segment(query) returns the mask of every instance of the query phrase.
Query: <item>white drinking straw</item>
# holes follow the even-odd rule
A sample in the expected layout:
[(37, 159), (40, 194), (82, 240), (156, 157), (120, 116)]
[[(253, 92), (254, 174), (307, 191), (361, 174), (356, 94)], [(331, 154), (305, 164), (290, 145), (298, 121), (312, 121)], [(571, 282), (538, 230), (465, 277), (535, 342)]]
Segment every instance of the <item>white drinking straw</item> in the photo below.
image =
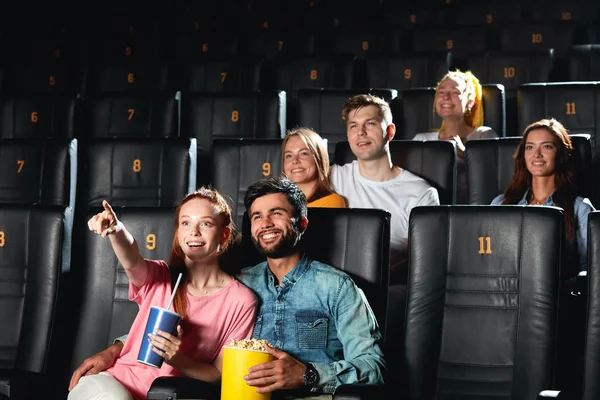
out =
[(179, 285), (180, 281), (182, 277), (182, 273), (180, 273), (176, 282), (175, 286), (174, 286), (172, 294), (168, 304), (166, 308), (167, 310), (170, 309), (172, 303), (177, 289)]

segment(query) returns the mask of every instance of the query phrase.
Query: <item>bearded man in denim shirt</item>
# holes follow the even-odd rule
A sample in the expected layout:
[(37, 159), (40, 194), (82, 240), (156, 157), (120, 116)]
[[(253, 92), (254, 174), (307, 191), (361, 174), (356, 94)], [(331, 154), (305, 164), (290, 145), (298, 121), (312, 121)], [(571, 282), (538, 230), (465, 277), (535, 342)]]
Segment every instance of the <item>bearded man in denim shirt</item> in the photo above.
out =
[[(253, 267), (243, 269), (236, 277), (256, 294), (259, 301), (259, 312), (252, 336), (256, 339), (264, 339), (274, 346), (268, 350), (277, 360), (251, 367), (245, 377), (248, 385), (255, 386), (260, 393), (275, 392), (273, 399), (292, 399), (313, 394), (312, 399), (331, 399), (336, 388), (343, 384), (383, 384), (386, 366), (381, 346), (382, 339), (376, 319), (362, 292), (345, 272), (311, 259), (299, 249), (300, 238), (308, 225), (306, 198), (300, 189), (290, 180), (284, 177), (271, 177), (257, 182), (248, 188), (244, 201), (251, 223), (252, 240), (256, 248), (268, 260)], [(119, 354), (125, 337), (121, 337), (107, 349), (86, 359), (73, 375), (72, 384), (84, 375), (96, 374), (112, 365)]]
[(277, 360), (252, 367), (245, 378), (248, 384), (257, 387), (257, 391), (263, 393), (275, 390), (305, 388), (314, 393), (332, 393), (340, 384), (382, 384), (386, 368), (380, 344), (381, 336), (373, 312), (356, 285), (345, 272), (311, 259), (298, 248), (300, 238), (308, 225), (306, 199), (301, 190), (286, 177), (265, 178), (248, 188), (244, 201), (251, 223), (252, 241), (259, 252), (266, 257), (267, 261), (241, 271), (236, 278), (253, 290), (259, 300), (259, 312), (253, 334), (254, 338), (267, 340), (275, 347), (269, 351)]

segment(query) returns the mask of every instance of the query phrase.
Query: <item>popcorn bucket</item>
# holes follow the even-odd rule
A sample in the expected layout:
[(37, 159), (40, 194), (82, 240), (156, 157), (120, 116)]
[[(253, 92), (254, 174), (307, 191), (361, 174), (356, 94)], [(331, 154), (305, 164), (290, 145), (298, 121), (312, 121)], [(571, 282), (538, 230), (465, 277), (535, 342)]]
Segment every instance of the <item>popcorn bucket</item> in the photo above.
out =
[(252, 366), (271, 361), (276, 358), (270, 354), (262, 351), (227, 346), (223, 346), (223, 353), (221, 389), (221, 400), (269, 400), (271, 397), (271, 393), (266, 393), (262, 394), (256, 392), (256, 387), (247, 385), (244, 376), (248, 373), (248, 369)]

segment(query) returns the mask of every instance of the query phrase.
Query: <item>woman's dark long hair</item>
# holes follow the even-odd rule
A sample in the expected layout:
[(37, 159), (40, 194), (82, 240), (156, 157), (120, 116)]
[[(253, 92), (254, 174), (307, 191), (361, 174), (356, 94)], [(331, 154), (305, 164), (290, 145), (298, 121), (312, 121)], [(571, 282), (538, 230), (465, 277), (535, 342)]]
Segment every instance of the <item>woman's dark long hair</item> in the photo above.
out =
[(527, 137), (532, 130), (543, 129), (552, 134), (557, 150), (555, 164), (555, 181), (556, 189), (552, 198), (556, 206), (561, 207), (564, 211), (566, 238), (568, 242), (572, 243), (575, 237), (574, 216), (574, 205), (577, 194), (577, 186), (574, 179), (574, 172), (575, 168), (572, 154), (573, 148), (568, 132), (560, 122), (552, 118), (538, 121), (531, 124), (525, 129), (519, 145), (513, 157), (515, 166), (513, 176), (504, 193), (504, 198), (502, 204), (517, 204), (523, 197), (526, 191), (529, 190), (529, 202), (532, 194), (531, 188), (532, 176), (527, 168), (524, 156)]
[[(173, 305), (175, 312), (181, 315), (182, 319), (186, 318), (187, 303), (186, 292), (185, 288), (189, 282), (189, 271), (185, 264), (185, 256), (179, 244), (178, 238), (179, 220), (182, 206), (188, 202), (195, 199), (203, 199), (207, 200), (215, 206), (218, 222), (227, 234), (226, 240), (220, 246), (219, 255), (223, 254), (227, 249), (232, 240), (234, 227), (233, 226), (231, 208), (224, 198), (215, 190), (203, 187), (187, 195), (176, 208), (174, 223), (175, 231), (169, 261), (171, 276), (176, 277), (182, 272), (182, 278), (180, 284), (173, 301)], [(172, 279), (172, 285), (175, 285), (175, 279)]]

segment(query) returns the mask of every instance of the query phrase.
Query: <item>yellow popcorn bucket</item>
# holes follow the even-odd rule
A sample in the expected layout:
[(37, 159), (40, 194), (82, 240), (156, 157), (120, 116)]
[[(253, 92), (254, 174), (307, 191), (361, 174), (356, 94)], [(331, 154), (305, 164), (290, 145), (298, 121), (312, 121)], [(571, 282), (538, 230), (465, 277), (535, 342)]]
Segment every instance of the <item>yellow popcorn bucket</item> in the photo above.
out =
[(248, 369), (252, 366), (271, 361), (276, 358), (270, 354), (262, 351), (225, 346), (224, 346), (223, 351), (221, 390), (221, 400), (269, 400), (271, 397), (271, 393), (266, 393), (262, 394), (256, 392), (256, 387), (247, 385), (244, 376), (248, 373)]

